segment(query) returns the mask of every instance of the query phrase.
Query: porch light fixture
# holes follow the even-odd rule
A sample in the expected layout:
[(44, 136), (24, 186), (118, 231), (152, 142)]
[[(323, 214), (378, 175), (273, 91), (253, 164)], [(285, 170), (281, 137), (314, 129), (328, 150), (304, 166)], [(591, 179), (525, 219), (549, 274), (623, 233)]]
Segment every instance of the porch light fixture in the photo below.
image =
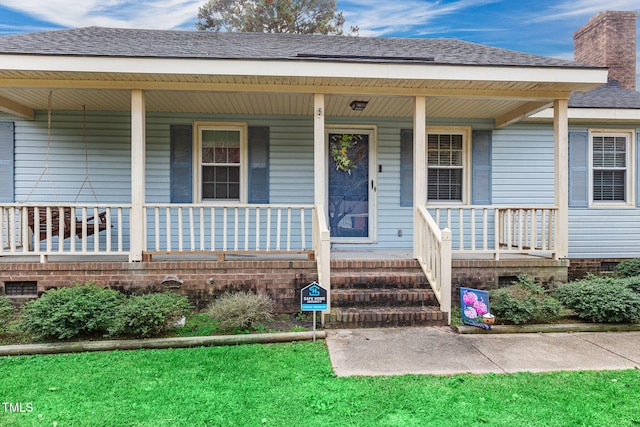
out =
[(161, 281), (160, 285), (166, 288), (179, 288), (183, 285), (184, 281), (180, 279), (179, 279), (177, 275), (171, 275), (167, 274), (163, 280)]
[(352, 110), (355, 111), (363, 111), (367, 105), (368, 103), (368, 101), (360, 101), (354, 100), (349, 104)]

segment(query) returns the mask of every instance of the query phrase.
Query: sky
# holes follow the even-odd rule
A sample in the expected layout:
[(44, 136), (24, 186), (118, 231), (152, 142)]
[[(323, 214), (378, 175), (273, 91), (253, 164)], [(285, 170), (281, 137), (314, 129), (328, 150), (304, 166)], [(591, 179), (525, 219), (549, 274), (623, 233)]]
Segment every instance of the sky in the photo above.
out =
[[(573, 59), (573, 33), (587, 22), (590, 17), (603, 10), (640, 11), (640, 0), (521, 0), (337, 0), (338, 8), (346, 18), (345, 30), (352, 26), (359, 26), (361, 36), (388, 37), (438, 37), (455, 38), (492, 46), (565, 59)], [(0, 35), (91, 26), (187, 30), (195, 30), (198, 9), (207, 0), (0, 0)], [(640, 73), (640, 53), (638, 57)], [(640, 49), (640, 39), (637, 44)]]

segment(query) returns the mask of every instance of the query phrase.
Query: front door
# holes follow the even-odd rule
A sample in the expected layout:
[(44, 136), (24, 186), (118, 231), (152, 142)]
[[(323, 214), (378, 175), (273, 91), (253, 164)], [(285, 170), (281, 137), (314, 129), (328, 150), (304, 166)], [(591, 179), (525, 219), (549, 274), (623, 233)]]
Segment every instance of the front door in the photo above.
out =
[(373, 231), (374, 221), (374, 199), (375, 183), (372, 175), (373, 163), (373, 132), (341, 130), (329, 130), (328, 137), (329, 150), (328, 193), (328, 210), (331, 241), (341, 243), (365, 243), (374, 241)]

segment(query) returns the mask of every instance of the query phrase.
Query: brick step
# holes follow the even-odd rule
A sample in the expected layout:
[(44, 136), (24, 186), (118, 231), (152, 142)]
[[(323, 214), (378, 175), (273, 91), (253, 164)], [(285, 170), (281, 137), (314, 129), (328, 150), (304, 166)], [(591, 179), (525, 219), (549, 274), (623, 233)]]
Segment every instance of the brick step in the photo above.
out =
[(332, 289), (351, 288), (371, 289), (376, 288), (429, 288), (428, 282), (422, 270), (415, 270), (407, 272), (362, 271), (357, 273), (346, 271), (332, 270), (331, 275), (331, 283)]
[(332, 308), (329, 318), (329, 322), (325, 323), (325, 328), (331, 328), (382, 327), (411, 326), (445, 326), (447, 322), (447, 314), (434, 307), (408, 307), (364, 308), (339, 308)]
[(377, 306), (394, 307), (424, 305), (431, 306), (436, 306), (438, 302), (432, 289), (387, 289), (375, 288), (373, 289), (333, 289), (331, 293), (331, 302), (333, 307), (366, 307)]
[(415, 260), (411, 259), (387, 260), (349, 260), (331, 259), (331, 269), (334, 270), (341, 271), (360, 272), (373, 270), (378, 271), (387, 271), (391, 272), (406, 271), (408, 272), (417, 270), (421, 270), (419, 263)]

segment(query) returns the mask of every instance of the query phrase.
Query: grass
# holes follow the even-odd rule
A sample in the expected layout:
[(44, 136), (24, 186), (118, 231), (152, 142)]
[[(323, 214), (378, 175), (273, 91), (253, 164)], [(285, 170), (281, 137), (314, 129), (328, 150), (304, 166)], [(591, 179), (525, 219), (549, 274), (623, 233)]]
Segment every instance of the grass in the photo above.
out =
[(0, 398), (1, 402), (32, 403), (33, 412), (17, 413), (0, 412), (0, 425), (5, 426), (261, 426), (477, 426), (634, 426), (640, 424), (640, 376), (637, 370), (590, 372), (567, 372), (539, 374), (375, 377), (338, 378), (334, 376), (324, 342), (164, 350), (120, 351), (115, 352), (0, 358)]

